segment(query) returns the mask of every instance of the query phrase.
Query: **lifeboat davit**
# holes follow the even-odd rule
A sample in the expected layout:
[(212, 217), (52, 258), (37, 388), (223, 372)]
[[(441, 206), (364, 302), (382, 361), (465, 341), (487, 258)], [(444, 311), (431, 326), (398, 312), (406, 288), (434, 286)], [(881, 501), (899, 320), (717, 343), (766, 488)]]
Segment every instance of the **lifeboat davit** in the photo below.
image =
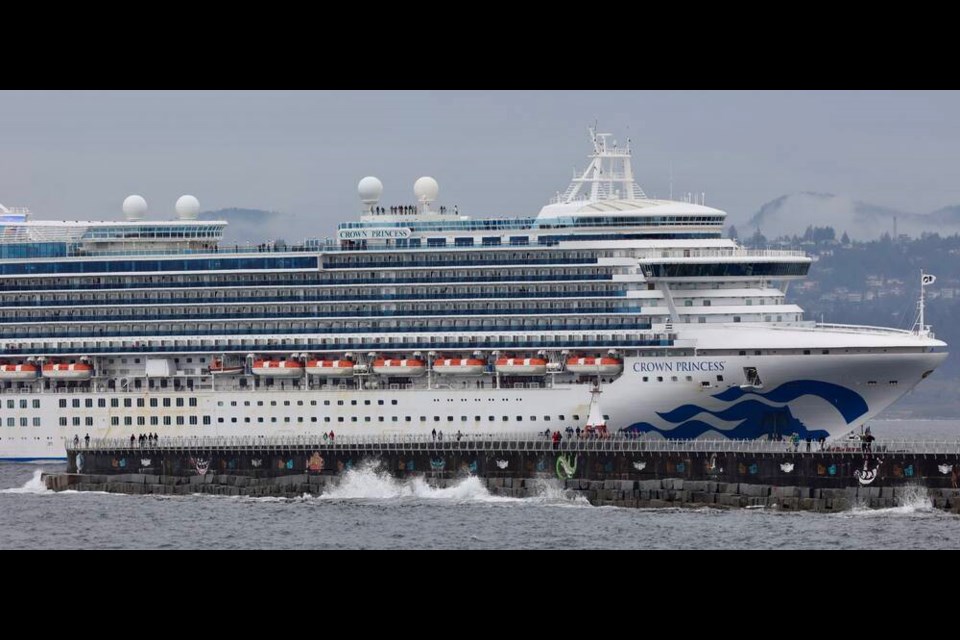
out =
[(423, 375), (426, 371), (426, 364), (423, 360), (413, 359), (376, 359), (373, 364), (373, 372), (379, 374), (393, 376), (416, 376)]
[(301, 376), (304, 368), (301, 362), (294, 360), (257, 360), (253, 362), (252, 371), (255, 375), (290, 378)]
[(485, 360), (474, 358), (464, 358), (442, 359), (438, 358), (433, 361), (433, 369), (435, 373), (449, 375), (480, 375), (484, 372), (486, 364)]
[(241, 365), (225, 365), (220, 359), (214, 359), (209, 366), (209, 373), (216, 376), (218, 375), (229, 376), (242, 374), (245, 368)]
[(306, 371), (308, 374), (326, 377), (348, 377), (354, 375), (354, 362), (347, 360), (312, 360), (307, 362)]
[(542, 358), (501, 358), (496, 361), (496, 371), (502, 374), (515, 375), (542, 376), (546, 374), (547, 370), (547, 361)]
[(566, 367), (568, 371), (578, 374), (587, 374), (616, 375), (622, 373), (623, 369), (623, 361), (617, 358), (607, 356), (605, 357), (570, 357), (566, 362)]
[(25, 363), (23, 364), (6, 364), (0, 365), (0, 379), (7, 380), (31, 380), (37, 377), (38, 368), (32, 364)]
[(90, 364), (82, 363), (56, 363), (44, 364), (42, 367), (42, 374), (45, 378), (64, 380), (83, 380), (91, 378), (94, 370)]

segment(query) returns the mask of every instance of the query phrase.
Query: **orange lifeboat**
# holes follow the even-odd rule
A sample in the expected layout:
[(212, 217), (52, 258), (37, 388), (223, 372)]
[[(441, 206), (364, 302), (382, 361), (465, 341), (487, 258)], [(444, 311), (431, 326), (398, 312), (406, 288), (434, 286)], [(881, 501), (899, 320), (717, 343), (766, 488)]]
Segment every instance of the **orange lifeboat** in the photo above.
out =
[(415, 359), (386, 359), (380, 358), (373, 361), (373, 372), (381, 375), (398, 376), (416, 376), (423, 375), (426, 371), (426, 364), (423, 360)]
[(255, 360), (252, 367), (252, 371), (255, 375), (290, 378), (301, 376), (304, 368), (302, 364), (295, 360)]
[(83, 380), (91, 378), (93, 373), (93, 367), (86, 363), (81, 362), (79, 363), (51, 363), (42, 365), (42, 374), (45, 378), (64, 380)]
[(38, 369), (35, 365), (27, 363), (21, 364), (4, 364), (0, 365), (0, 379), (5, 380), (31, 380), (36, 378)]
[(354, 362), (347, 360), (311, 360), (307, 362), (306, 371), (308, 374), (326, 377), (348, 377), (353, 375), (354, 371)]
[(223, 375), (224, 376), (241, 375), (244, 371), (244, 367), (241, 365), (227, 365), (218, 359), (214, 359), (209, 366), (209, 370), (210, 374), (217, 376)]
[(567, 359), (566, 364), (566, 369), (572, 373), (581, 374), (617, 375), (623, 372), (623, 362), (618, 358), (607, 356), (603, 357), (572, 357)]
[(438, 358), (433, 361), (433, 369), (435, 373), (449, 375), (480, 375), (484, 372), (486, 364), (485, 360), (476, 358), (460, 358), (444, 359)]
[(496, 371), (502, 374), (513, 375), (542, 376), (546, 374), (547, 370), (547, 361), (542, 358), (499, 358), (496, 362)]

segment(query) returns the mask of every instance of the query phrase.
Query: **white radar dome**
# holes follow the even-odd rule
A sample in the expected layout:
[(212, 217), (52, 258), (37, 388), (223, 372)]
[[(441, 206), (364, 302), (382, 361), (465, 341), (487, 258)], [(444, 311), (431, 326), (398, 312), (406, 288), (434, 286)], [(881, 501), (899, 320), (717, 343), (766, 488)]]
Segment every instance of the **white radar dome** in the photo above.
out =
[(418, 179), (414, 185), (414, 193), (418, 201), (429, 203), (435, 201), (439, 192), (439, 186), (437, 182), (433, 177), (425, 176)]
[(360, 180), (358, 184), (358, 193), (361, 200), (364, 204), (373, 205), (379, 201), (383, 191), (383, 184), (378, 178), (371, 176), (367, 176)]
[(133, 221), (142, 220), (146, 214), (148, 206), (146, 201), (141, 195), (130, 195), (123, 201), (122, 208), (124, 214), (127, 220)]
[(175, 209), (178, 216), (181, 220), (196, 220), (200, 211), (200, 205), (198, 199), (191, 195), (183, 195), (176, 201)]

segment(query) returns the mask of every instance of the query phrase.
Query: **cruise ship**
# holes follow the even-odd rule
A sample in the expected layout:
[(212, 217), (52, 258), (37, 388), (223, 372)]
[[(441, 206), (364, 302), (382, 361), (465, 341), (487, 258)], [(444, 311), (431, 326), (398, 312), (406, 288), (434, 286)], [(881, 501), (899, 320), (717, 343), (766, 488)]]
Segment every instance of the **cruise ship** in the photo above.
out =
[(144, 198), (132, 195), (124, 203), (125, 220), (92, 222), (31, 220), (26, 210), (0, 209), (0, 459), (63, 459), (65, 439), (131, 436), (253, 436), (390, 435), (528, 433), (584, 428), (601, 406), (605, 431), (673, 438), (832, 437), (857, 428), (919, 383), (946, 358), (945, 347), (921, 320), (913, 330), (816, 324), (785, 299), (790, 282), (806, 276), (812, 260), (801, 252), (748, 250), (723, 235), (725, 213), (692, 196), (679, 201), (649, 198), (633, 179), (630, 147), (592, 130), (588, 167), (534, 217), (473, 219), (438, 203), (439, 185), (430, 176), (416, 180), (412, 205), (381, 205), (382, 183), (372, 176), (359, 181), (360, 216), (339, 226), (335, 238), (289, 245), (227, 246), (221, 241), (227, 222), (200, 220), (197, 198), (184, 195), (170, 220), (147, 220)]

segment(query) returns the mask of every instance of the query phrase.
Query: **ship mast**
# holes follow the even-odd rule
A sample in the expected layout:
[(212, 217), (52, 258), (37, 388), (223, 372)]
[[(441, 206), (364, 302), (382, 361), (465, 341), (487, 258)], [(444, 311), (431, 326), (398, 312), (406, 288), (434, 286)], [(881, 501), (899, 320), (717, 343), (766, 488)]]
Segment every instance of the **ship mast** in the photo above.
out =
[(590, 156), (590, 164), (578, 177), (575, 172), (571, 183), (558, 201), (565, 203), (581, 200), (593, 201), (615, 199), (647, 199), (646, 193), (634, 182), (631, 161), (630, 138), (625, 147), (619, 147), (615, 140), (607, 143), (612, 134), (606, 133), (596, 133), (595, 127), (590, 127), (589, 131), (595, 151)]

